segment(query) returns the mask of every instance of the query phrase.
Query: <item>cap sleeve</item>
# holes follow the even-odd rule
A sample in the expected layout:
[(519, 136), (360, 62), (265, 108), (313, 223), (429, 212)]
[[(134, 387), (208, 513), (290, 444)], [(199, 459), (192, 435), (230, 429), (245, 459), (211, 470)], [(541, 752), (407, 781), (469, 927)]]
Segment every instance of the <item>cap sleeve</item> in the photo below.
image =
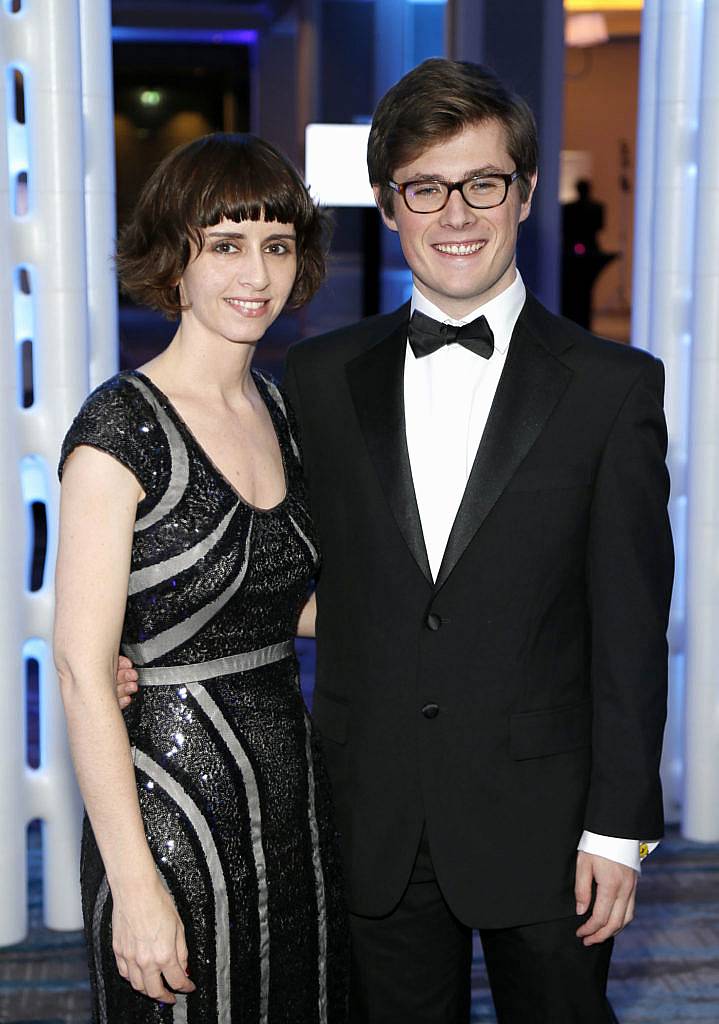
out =
[(262, 371), (255, 371), (281, 415), (285, 426), (292, 451), (297, 460), (301, 463), (301, 442), (297, 420), (292, 407), (284, 390), (278, 386), (272, 377)]
[(156, 480), (170, 470), (170, 454), (165, 435), (159, 425), (155, 412), (129, 375), (118, 374), (100, 386), (89, 395), (74, 420), (63, 441), (58, 469), (58, 474), (61, 480), (66, 459), (78, 446), (87, 445), (109, 454), (134, 474), (149, 499)]

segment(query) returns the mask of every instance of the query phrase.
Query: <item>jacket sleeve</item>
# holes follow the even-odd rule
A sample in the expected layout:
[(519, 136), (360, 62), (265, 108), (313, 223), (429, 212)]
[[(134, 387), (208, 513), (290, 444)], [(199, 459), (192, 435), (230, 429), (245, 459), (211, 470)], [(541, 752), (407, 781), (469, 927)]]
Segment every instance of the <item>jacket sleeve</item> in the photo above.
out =
[(593, 705), (592, 768), (584, 828), (589, 831), (614, 837), (656, 839), (663, 834), (662, 798), (659, 768), (667, 695), (667, 629), (674, 560), (668, 512), (669, 479), (665, 463), (667, 435), (662, 405), (664, 376), (661, 362), (650, 360), (629, 390), (609, 432), (596, 478), (589, 533), (587, 573), (591, 622), (591, 676)]

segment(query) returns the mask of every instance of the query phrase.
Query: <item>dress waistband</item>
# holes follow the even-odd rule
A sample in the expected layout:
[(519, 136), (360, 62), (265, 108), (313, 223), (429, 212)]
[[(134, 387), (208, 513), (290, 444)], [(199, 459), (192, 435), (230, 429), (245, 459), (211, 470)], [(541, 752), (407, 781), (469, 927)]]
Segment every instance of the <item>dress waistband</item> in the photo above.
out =
[(290, 639), (258, 650), (240, 653), (226, 657), (194, 664), (152, 667), (148, 668), (137, 667), (139, 686), (156, 686), (186, 684), (251, 670), (282, 660), (294, 654), (294, 641)]

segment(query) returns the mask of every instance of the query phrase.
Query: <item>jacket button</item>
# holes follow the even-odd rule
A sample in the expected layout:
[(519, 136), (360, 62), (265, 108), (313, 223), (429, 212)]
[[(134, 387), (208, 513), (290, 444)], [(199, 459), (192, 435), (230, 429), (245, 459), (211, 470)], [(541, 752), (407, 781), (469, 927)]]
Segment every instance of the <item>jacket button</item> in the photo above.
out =
[(428, 614), (426, 620), (426, 624), (429, 629), (433, 631), (439, 630), (442, 624), (442, 619), (437, 613), (432, 612)]
[(421, 711), (425, 718), (430, 719), (436, 718), (440, 710), (439, 706), (435, 703), (428, 703), (422, 707)]

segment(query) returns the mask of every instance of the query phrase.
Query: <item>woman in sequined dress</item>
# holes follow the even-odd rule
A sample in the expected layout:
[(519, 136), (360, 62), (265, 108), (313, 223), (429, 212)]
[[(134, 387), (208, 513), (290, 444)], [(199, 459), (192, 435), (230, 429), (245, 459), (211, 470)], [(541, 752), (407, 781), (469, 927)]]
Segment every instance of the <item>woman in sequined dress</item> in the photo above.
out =
[[(342, 1024), (346, 1004), (346, 922), (327, 776), (301, 696), (292, 637), (313, 631), (313, 605), (305, 597), (318, 562), (291, 415), (274, 383), (250, 368), (255, 346), (287, 301), (299, 306), (312, 296), (324, 272), (322, 220), (296, 171), (270, 145), (250, 136), (214, 135), (175, 150), (152, 175), (120, 244), (117, 266), (130, 295), (181, 320), (169, 347), (140, 370), (120, 373), (92, 392), (69, 430), (60, 457), (62, 488), (55, 650), (76, 770), (87, 810), (82, 849), (81, 885), (96, 1023)], [(114, 682), (118, 646), (138, 667), (140, 692), (123, 716), (116, 704)]]

